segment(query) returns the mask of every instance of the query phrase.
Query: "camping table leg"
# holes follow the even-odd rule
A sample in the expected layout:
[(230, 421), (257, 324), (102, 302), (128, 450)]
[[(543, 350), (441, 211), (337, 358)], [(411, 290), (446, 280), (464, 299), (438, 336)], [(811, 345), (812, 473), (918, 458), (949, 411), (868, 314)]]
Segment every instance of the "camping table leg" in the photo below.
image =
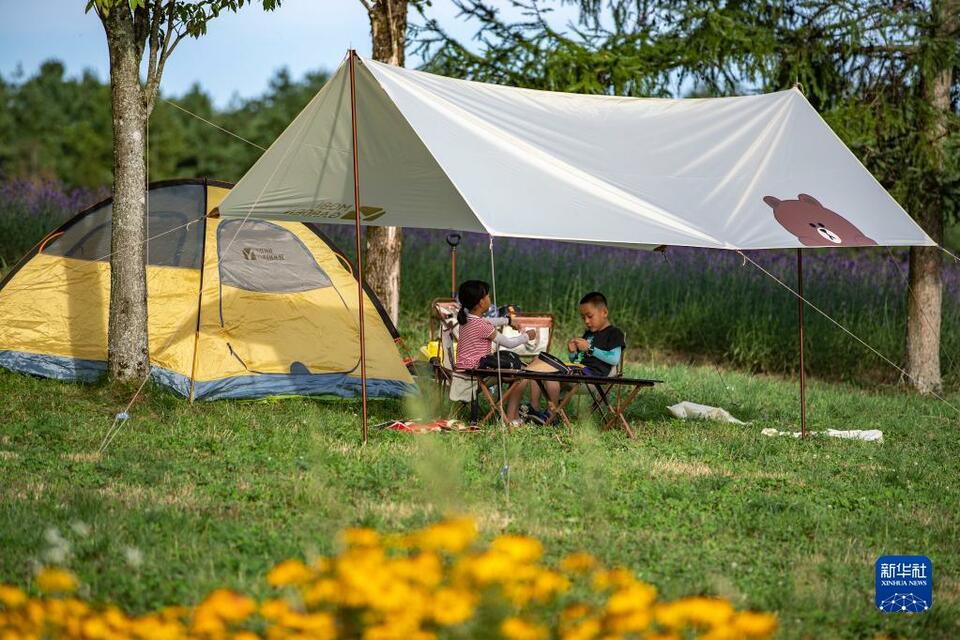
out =
[(635, 434), (629, 425), (623, 414), (633, 401), (641, 389), (638, 385), (630, 391), (624, 399), (618, 397), (616, 407), (608, 405), (613, 415), (609, 419), (604, 425), (604, 428), (610, 428), (618, 418), (624, 430), (630, 438), (634, 438)]
[(600, 413), (601, 424), (607, 422), (608, 416), (604, 410), (604, 405), (609, 406), (608, 395), (612, 385), (593, 385), (587, 384), (587, 389), (592, 399), (593, 403), (591, 409), (591, 415), (598, 412)]
[(559, 415), (566, 427), (570, 427), (571, 423), (565, 411), (565, 407), (568, 403), (577, 387), (574, 385), (561, 399), (559, 404), (555, 406), (551, 400), (545, 387), (544, 380), (538, 379), (534, 379), (540, 389), (544, 398), (546, 398), (548, 408), (550, 412), (550, 417), (545, 424), (550, 424)]
[(508, 426), (509, 430), (512, 431), (509, 420), (502, 408), (502, 403), (506, 403), (511, 396), (519, 390), (522, 380), (516, 378), (509, 386), (506, 392), (502, 394), (500, 402), (495, 401), (489, 390), (482, 380), (478, 380), (478, 385), (492, 407), (480, 421), (480, 424), (484, 424), (490, 419), (493, 414), (499, 410), (504, 423)]

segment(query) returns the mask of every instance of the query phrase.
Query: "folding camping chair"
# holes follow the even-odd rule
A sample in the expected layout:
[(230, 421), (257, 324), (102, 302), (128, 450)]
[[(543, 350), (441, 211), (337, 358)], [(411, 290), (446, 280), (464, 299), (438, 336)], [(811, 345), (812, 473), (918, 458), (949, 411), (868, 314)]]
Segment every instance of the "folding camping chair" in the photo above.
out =
[(429, 340), (438, 342), (438, 355), (434, 363), (434, 372), (436, 380), (442, 390), (447, 388), (450, 384), (454, 374), (455, 352), (455, 344), (458, 338), (459, 330), (459, 323), (456, 317), (460, 307), (458, 302), (451, 298), (436, 298), (430, 305)]

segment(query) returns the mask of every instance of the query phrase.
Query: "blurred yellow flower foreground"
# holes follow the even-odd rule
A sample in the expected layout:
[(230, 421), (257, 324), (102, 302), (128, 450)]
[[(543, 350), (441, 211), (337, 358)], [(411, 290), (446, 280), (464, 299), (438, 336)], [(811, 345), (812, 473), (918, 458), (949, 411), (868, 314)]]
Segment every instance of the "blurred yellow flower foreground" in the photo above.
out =
[(542, 563), (542, 545), (532, 537), (501, 535), (484, 548), (476, 542), (477, 532), (473, 519), (449, 519), (411, 534), (383, 535), (369, 529), (351, 529), (342, 533), (343, 550), (336, 557), (320, 557), (310, 562), (289, 559), (272, 568), (266, 579), (277, 595), (262, 602), (225, 588), (212, 592), (196, 607), (173, 606), (141, 617), (128, 616), (115, 606), (97, 607), (74, 596), (79, 584), (73, 574), (58, 568), (45, 568), (37, 575), (36, 586), (42, 595), (34, 598), (15, 586), (0, 585), (0, 640), (63, 638), (89, 640), (181, 640), (296, 640), (358, 638), (371, 640), (453, 638), (506, 638), (510, 640), (668, 638), (751, 639), (772, 637), (777, 625), (772, 614), (736, 611), (728, 601), (696, 596), (670, 602), (658, 601), (655, 588), (638, 580), (626, 568), (603, 569), (589, 553), (567, 555), (554, 569)]

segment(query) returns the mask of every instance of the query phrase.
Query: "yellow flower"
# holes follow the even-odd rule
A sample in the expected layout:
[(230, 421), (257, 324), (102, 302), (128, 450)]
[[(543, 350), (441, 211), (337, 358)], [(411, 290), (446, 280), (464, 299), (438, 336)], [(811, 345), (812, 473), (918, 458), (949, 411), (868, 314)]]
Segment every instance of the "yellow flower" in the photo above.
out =
[(727, 601), (715, 598), (699, 597), (693, 597), (680, 600), (681, 604), (686, 607), (686, 615), (689, 622), (695, 625), (714, 626), (724, 625), (735, 614), (732, 605)]
[[(118, 607), (111, 605), (103, 611), (102, 616), (105, 622), (116, 632), (126, 632), (129, 628), (132, 622)], [(170, 609), (186, 609), (181, 607), (168, 607), (160, 611), (159, 617), (164, 617), (164, 612)], [(177, 617), (163, 618), (172, 621), (179, 621), (179, 616)]]
[(769, 637), (774, 633), (777, 627), (777, 620), (776, 616), (772, 614), (751, 612), (739, 612), (733, 619), (732, 626), (739, 632), (747, 637), (758, 638)]
[(279, 619), (290, 611), (290, 607), (287, 601), (282, 599), (271, 599), (262, 603), (259, 610), (260, 614), (264, 619), (274, 621)]
[(252, 599), (227, 589), (218, 589), (208, 595), (205, 599), (197, 608), (195, 616), (200, 617), (211, 616), (227, 622), (238, 622), (244, 620), (256, 611), (256, 605)]
[(722, 625), (729, 621), (734, 613), (732, 605), (726, 601), (714, 598), (700, 597), (689, 597), (674, 602), (657, 605), (654, 612), (656, 621), (662, 625), (674, 629), (679, 629), (686, 625), (693, 625), (715, 627)]
[(548, 630), (542, 625), (537, 624), (515, 617), (508, 617), (502, 623), (500, 627), (501, 634), (509, 640), (542, 640), (548, 637)]
[[(129, 636), (141, 638), (145, 640), (177, 640), (181, 638), (185, 635), (185, 631), (182, 625), (177, 622), (164, 621), (159, 616), (149, 615), (132, 622)], [(125, 636), (116, 634), (111, 637), (117, 638)]]
[(507, 582), (503, 587), (504, 594), (509, 601), (516, 607), (521, 608), (527, 606), (534, 597), (534, 590), (528, 583)]
[(547, 570), (541, 570), (535, 577), (533, 583), (534, 598), (543, 601), (548, 600), (554, 596), (566, 592), (570, 587), (570, 582), (568, 578), (556, 572)]
[(409, 558), (401, 558), (394, 561), (390, 564), (390, 568), (397, 577), (428, 587), (433, 587), (441, 582), (443, 571), (443, 567), (440, 559), (435, 553), (423, 552)]
[(4, 584), (0, 584), (0, 602), (8, 609), (13, 609), (22, 606), (27, 600), (26, 596), (23, 591), (16, 587)]
[(429, 632), (418, 629), (409, 629), (402, 626), (386, 623), (368, 627), (364, 630), (363, 637), (364, 640), (435, 640), (436, 634)]
[(565, 571), (571, 573), (584, 573), (594, 568), (597, 563), (596, 559), (591, 554), (584, 552), (577, 552), (566, 556), (560, 563), (560, 568)]
[(537, 540), (529, 537), (516, 535), (504, 535), (494, 539), (490, 546), (491, 550), (505, 554), (513, 560), (517, 562), (527, 563), (537, 561), (542, 555), (543, 549), (541, 543)]
[(453, 553), (458, 553), (470, 546), (477, 536), (477, 531), (475, 523), (472, 518), (453, 518), (431, 526), (414, 535), (413, 540), (420, 548), (427, 550), (447, 551)]
[(342, 543), (348, 547), (374, 547), (380, 545), (380, 535), (375, 531), (368, 528), (351, 528), (343, 531), (340, 536)]
[(273, 568), (267, 575), (267, 581), (270, 586), (277, 587), (282, 587), (302, 584), (308, 581), (312, 577), (312, 573), (308, 567), (298, 560), (286, 560)]
[(447, 588), (443, 588), (435, 592), (431, 606), (431, 616), (440, 626), (453, 626), (466, 621), (473, 615), (476, 598), (468, 591)]
[(515, 567), (514, 561), (502, 554), (486, 552), (465, 560), (462, 567), (471, 578), (481, 585), (485, 585), (503, 580), (510, 576)]
[(37, 577), (37, 583), (40, 590), (44, 593), (70, 593), (76, 590), (78, 586), (78, 582), (75, 576), (71, 573), (64, 570), (53, 568), (42, 568)]
[(613, 632), (622, 634), (639, 632), (648, 628), (653, 618), (652, 613), (648, 610), (636, 610), (623, 615), (607, 618), (607, 627)]
[(741, 640), (744, 636), (731, 626), (725, 625), (714, 627), (704, 634), (700, 636), (700, 640)]
[(340, 592), (341, 588), (336, 580), (332, 579), (321, 579), (306, 587), (303, 592), (304, 603), (309, 607), (313, 607), (326, 602), (336, 602), (336, 598)]
[(98, 617), (91, 617), (83, 622), (82, 629), (83, 636), (89, 640), (101, 640), (108, 637), (111, 632), (109, 628), (102, 618)]
[(592, 581), (594, 589), (598, 591), (603, 591), (611, 588), (628, 586), (637, 582), (631, 571), (625, 568), (619, 567), (607, 570), (600, 570), (594, 573)]
[(575, 603), (567, 607), (561, 612), (560, 617), (561, 623), (567, 623), (587, 616), (590, 612), (590, 607), (583, 603)]
[(592, 640), (598, 637), (601, 631), (601, 622), (592, 618), (577, 623), (564, 630), (561, 636), (563, 640)]
[(281, 619), (283, 626), (300, 631), (312, 638), (324, 638), (331, 637), (335, 634), (336, 624), (331, 614), (323, 612), (306, 614), (302, 614), (294, 612), (290, 612)]
[(606, 611), (612, 615), (622, 615), (649, 608), (656, 598), (656, 589), (649, 585), (637, 582), (617, 590), (611, 594), (606, 604)]

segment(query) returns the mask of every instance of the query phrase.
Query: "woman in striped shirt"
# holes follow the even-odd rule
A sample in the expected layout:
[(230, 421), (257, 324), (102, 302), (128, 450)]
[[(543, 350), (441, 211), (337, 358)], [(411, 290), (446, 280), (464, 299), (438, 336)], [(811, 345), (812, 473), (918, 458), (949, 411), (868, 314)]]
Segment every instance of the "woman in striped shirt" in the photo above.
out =
[[(458, 296), (461, 307), (458, 313), (459, 333), (457, 346), (456, 369), (465, 370), (476, 368), (481, 358), (490, 353), (492, 342), (506, 348), (513, 348), (536, 338), (536, 331), (531, 329), (512, 337), (505, 337), (496, 328), (511, 323), (511, 318), (487, 318), (483, 317), (491, 305), (489, 286), (485, 281), (471, 280), (461, 284), (458, 292)], [(518, 418), (517, 406), (510, 406), (507, 412), (508, 419), (513, 420)]]

